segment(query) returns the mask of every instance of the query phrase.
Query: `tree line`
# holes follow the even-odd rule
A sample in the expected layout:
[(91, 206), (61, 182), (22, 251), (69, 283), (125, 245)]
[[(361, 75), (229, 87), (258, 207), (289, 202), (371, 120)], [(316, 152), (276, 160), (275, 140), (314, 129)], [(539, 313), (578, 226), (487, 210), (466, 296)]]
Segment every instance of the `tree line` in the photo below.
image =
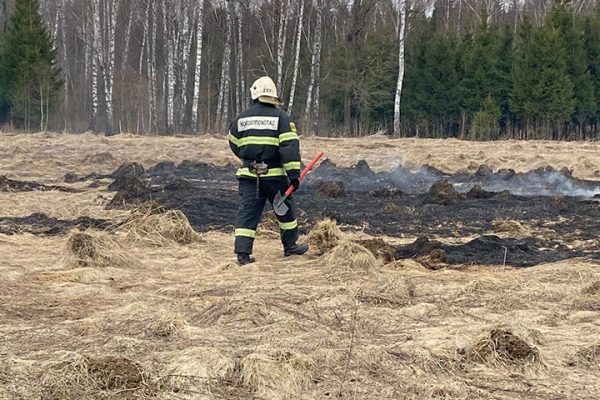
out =
[(223, 131), (231, 118), (249, 103), (248, 86), (261, 75), (271, 75), (278, 85), (287, 110), (306, 134), (358, 136), (380, 131), (396, 136), (457, 137), (479, 140), (503, 138), (596, 138), (600, 113), (600, 14), (592, 0), (533, 0), (519, 1), (471, 0), (0, 0), (0, 121), (9, 129), (148, 133), (167, 134)]

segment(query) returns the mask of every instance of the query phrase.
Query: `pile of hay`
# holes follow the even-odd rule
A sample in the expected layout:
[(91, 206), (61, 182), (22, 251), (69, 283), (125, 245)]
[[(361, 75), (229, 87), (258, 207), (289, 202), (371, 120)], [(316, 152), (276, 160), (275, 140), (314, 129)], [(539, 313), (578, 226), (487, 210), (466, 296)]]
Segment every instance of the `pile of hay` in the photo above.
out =
[(41, 386), (44, 392), (43, 398), (59, 398), (63, 399), (80, 398), (104, 398), (126, 392), (136, 397), (150, 396), (156, 392), (149, 381), (149, 375), (141, 365), (126, 357), (114, 355), (96, 356), (86, 356), (75, 353), (67, 353), (57, 356), (62, 360), (45, 368), (41, 380)]
[(162, 313), (147, 324), (147, 331), (150, 335), (166, 339), (182, 338), (185, 337), (185, 329), (188, 325), (188, 323), (184, 317), (179, 313), (162, 312)]
[(311, 247), (311, 249), (316, 251), (317, 254), (322, 255), (336, 247), (342, 239), (343, 235), (336, 222), (326, 218), (325, 220), (318, 222), (316, 226), (311, 230), (307, 237), (307, 242)]
[(475, 361), (480, 362), (487, 362), (498, 365), (528, 365), (540, 363), (540, 353), (538, 349), (531, 345), (508, 329), (501, 328), (491, 329), (489, 334), (481, 338), (468, 352), (468, 356)]
[(572, 362), (586, 366), (597, 366), (600, 361), (600, 344), (596, 344), (598, 345), (594, 345), (580, 349), (575, 355), (576, 362)]
[(600, 293), (600, 280), (598, 280), (593, 282), (582, 290), (583, 295), (599, 295)]
[(268, 350), (263, 352), (254, 352), (244, 357), (240, 363), (241, 382), (248, 388), (254, 391), (261, 398), (279, 399), (296, 398), (307, 384), (311, 382), (312, 378), (312, 371), (315, 365), (312, 359), (307, 356), (298, 353), (287, 351)]
[(528, 233), (528, 231), (519, 221), (509, 220), (495, 220), (494, 223), (494, 233), (501, 233), (518, 236), (524, 235)]
[(107, 233), (90, 230), (89, 231), (73, 233), (69, 238), (66, 245), (64, 260), (65, 265), (74, 268), (86, 267), (99, 268), (111, 267), (124, 268), (136, 266), (137, 262), (131, 257), (128, 254), (122, 246), (118, 243)]
[(128, 218), (120, 225), (120, 229), (125, 232), (127, 240), (137, 243), (142, 243), (157, 246), (162, 246), (173, 242), (184, 245), (202, 242), (201, 235), (193, 229), (185, 215), (179, 210), (166, 210), (162, 207), (158, 207), (152, 204), (145, 204), (133, 210)]
[(359, 244), (348, 241), (342, 241), (341, 243), (328, 253), (325, 259), (326, 265), (332, 269), (339, 270), (337, 269), (354, 271), (371, 272), (380, 264), (376, 257), (367, 249)]

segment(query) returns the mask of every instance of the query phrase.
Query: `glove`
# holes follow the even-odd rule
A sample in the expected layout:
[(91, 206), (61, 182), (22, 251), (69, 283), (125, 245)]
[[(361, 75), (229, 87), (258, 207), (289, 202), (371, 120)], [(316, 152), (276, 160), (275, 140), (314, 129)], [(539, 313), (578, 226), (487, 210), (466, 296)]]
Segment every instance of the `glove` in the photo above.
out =
[(291, 179), (290, 182), (294, 189), (293, 191), (296, 192), (299, 188), (300, 184), (300, 180), (297, 178), (295, 179)]

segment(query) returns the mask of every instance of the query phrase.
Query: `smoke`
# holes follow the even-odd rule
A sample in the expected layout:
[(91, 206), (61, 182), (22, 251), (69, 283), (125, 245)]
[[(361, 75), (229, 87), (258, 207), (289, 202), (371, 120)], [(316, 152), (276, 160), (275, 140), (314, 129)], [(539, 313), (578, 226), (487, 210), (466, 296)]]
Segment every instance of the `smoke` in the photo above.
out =
[(480, 185), (484, 190), (494, 192), (508, 191), (512, 194), (522, 196), (566, 196), (588, 198), (593, 197), (600, 192), (600, 185), (598, 182), (579, 180), (559, 171), (547, 170), (545, 171), (532, 171), (520, 174), (515, 174), (511, 179), (494, 173), (482, 178), (477, 177), (474, 179), (466, 182), (460, 179), (450, 181), (458, 192), (466, 192), (476, 185)]
[(572, 177), (569, 171), (558, 171), (550, 167), (538, 169), (523, 173), (517, 173), (513, 170), (507, 169), (492, 171), (488, 166), (481, 166), (476, 173), (463, 173), (449, 174), (429, 166), (410, 167), (401, 165), (390, 171), (374, 173), (365, 161), (361, 161), (355, 166), (348, 168), (341, 168), (326, 160), (311, 174), (307, 184), (314, 184), (329, 181), (341, 181), (347, 190), (354, 191), (370, 191), (388, 188), (395, 188), (409, 194), (419, 194), (426, 193), (434, 183), (442, 179), (447, 179), (458, 192), (467, 192), (478, 184), (484, 191), (495, 192), (509, 191), (512, 195), (525, 196), (568, 196), (586, 198), (591, 198), (600, 192), (600, 182), (581, 180)]

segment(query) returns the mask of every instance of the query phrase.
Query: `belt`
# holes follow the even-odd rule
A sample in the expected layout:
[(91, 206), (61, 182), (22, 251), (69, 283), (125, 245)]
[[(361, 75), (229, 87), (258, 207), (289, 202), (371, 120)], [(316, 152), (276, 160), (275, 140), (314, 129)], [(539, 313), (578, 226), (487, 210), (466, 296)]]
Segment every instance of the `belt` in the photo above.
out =
[(283, 168), (283, 166), (281, 162), (277, 162), (259, 161), (247, 160), (243, 160), (243, 167), (246, 168), (250, 168), (254, 163), (258, 164), (262, 163), (266, 164), (268, 169), (279, 168)]

